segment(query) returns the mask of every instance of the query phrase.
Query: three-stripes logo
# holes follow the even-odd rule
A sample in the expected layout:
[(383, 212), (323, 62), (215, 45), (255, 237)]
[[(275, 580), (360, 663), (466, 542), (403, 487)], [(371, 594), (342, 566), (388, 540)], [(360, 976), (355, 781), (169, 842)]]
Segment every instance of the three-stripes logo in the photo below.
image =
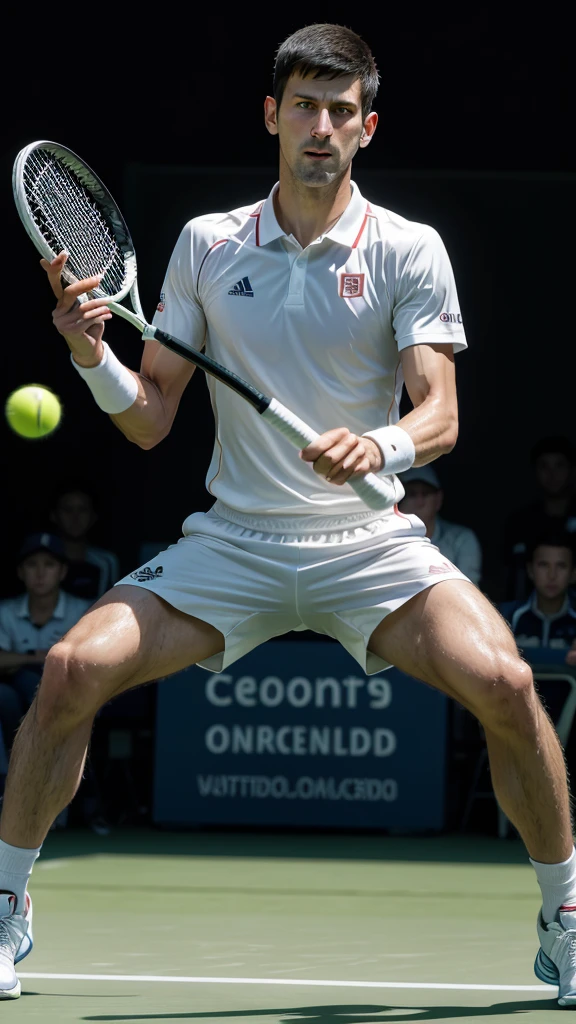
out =
[(248, 277), (246, 276), (235, 284), (233, 288), (227, 292), (230, 295), (235, 296), (254, 297), (254, 292), (252, 286)]

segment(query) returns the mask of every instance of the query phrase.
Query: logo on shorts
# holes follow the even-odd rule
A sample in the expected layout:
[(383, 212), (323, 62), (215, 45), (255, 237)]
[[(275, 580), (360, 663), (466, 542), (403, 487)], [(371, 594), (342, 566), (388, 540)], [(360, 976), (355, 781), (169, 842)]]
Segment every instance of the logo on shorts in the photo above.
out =
[(354, 274), (340, 273), (340, 282), (339, 293), (340, 297), (349, 298), (357, 298), (363, 296), (365, 274)]
[(131, 578), (132, 578), (139, 582), (153, 582), (163, 574), (163, 566), (159, 566), (154, 570), (149, 567), (145, 567), (130, 574)]
[(459, 571), (456, 566), (455, 566), (447, 560), (439, 565), (430, 565), (428, 572), (430, 574), (443, 574), (451, 572), (457, 572)]
[(444, 323), (455, 323), (462, 324), (463, 322), (461, 313), (454, 313), (444, 312), (440, 314), (439, 319)]
[(166, 297), (164, 292), (160, 292), (160, 298), (159, 302), (157, 306), (157, 311), (160, 312), (164, 312), (165, 308), (165, 299)]

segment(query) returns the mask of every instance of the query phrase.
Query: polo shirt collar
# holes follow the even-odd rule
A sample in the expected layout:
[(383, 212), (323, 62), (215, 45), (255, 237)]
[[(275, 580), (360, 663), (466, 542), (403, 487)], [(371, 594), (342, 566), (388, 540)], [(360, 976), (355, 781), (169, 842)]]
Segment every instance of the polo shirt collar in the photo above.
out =
[[(30, 611), (28, 594), (23, 594), (17, 604), (15, 613), (17, 618), (30, 618)], [(65, 608), (66, 600), (64, 592), (60, 589), (58, 600), (53, 613), (52, 618), (63, 619), (65, 615)]]
[[(366, 216), (369, 211), (367, 203), (356, 184), (351, 181), (351, 188), (352, 192), (350, 202), (339, 219), (333, 226), (322, 238), (328, 238), (336, 243), (352, 248), (356, 242), (364, 224)], [(259, 246), (265, 245), (280, 237), (288, 237), (278, 223), (274, 209), (274, 196), (280, 186), (277, 182), (259, 210), (253, 216), (257, 217), (258, 229), (258, 242)]]
[(558, 612), (551, 615), (545, 615), (538, 607), (537, 593), (534, 590), (531, 600), (531, 609), (534, 614), (541, 619), (546, 620), (551, 622), (570, 614), (570, 605), (569, 596), (566, 595), (564, 603)]

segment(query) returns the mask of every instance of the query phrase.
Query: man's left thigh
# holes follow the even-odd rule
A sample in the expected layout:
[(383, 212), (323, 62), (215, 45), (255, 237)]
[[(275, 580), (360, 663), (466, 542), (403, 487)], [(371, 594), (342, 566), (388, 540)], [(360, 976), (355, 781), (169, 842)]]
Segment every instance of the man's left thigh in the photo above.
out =
[(486, 597), (471, 583), (461, 580), (446, 580), (432, 586), (418, 594), (384, 619), (375, 629), (369, 641), (369, 649), (379, 657), (390, 662), (402, 671), (440, 689), (472, 709), (477, 708), (484, 702), (487, 689), (505, 679), (524, 678), (526, 667), (520, 659), (514, 638), (506, 622)]

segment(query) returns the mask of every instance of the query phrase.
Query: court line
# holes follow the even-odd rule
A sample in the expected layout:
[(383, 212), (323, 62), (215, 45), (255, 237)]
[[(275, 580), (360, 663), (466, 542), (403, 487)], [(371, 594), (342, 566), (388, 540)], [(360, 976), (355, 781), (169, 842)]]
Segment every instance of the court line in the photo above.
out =
[(391, 989), (422, 990), (499, 991), (518, 992), (556, 992), (557, 986), (539, 985), (517, 985), (411, 982), (359, 981), (295, 979), (227, 977), (127, 975), (107, 974), (78, 974), (19, 972), (19, 978), (34, 980), (143, 982), (165, 983), (263, 985), (289, 986)]

